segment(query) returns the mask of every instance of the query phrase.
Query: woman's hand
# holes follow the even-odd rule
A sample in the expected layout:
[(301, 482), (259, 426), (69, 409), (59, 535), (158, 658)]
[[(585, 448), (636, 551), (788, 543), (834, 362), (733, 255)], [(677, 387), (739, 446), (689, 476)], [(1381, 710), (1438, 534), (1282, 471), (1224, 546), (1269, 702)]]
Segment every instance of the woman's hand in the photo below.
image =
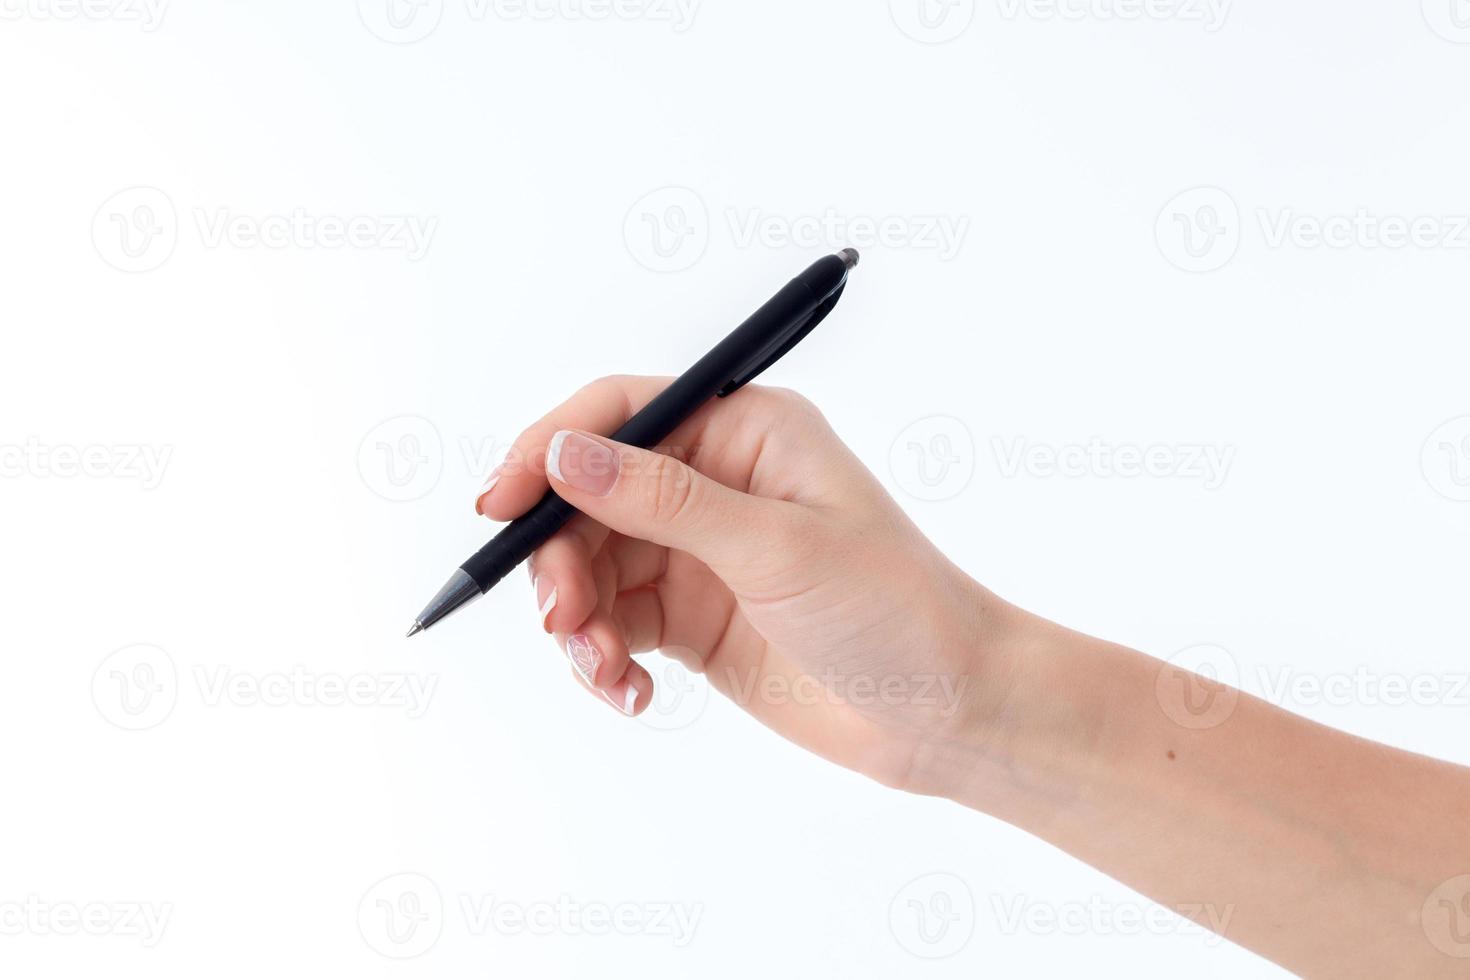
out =
[[(530, 508), (549, 486), (583, 512), (533, 557), (537, 602), (582, 683), (628, 715), (647, 708), (653, 681), (629, 654), (657, 649), (679, 658), (770, 727), (803, 746), (890, 785), (947, 797), (1020, 826), (1201, 924), (1304, 975), (1462, 977), (1470, 948), (1460, 916), (1470, 917), (1470, 852), (1455, 822), (1470, 806), (1470, 770), (1353, 738), (1127, 649), (1077, 634), (1003, 603), (957, 570), (922, 536), (807, 402), (790, 392), (750, 387), (700, 412), (673, 435), (663, 455), (621, 446), (588, 432), (612, 431), (665, 386), (662, 379), (613, 378), (590, 385), (525, 433), (478, 499), (482, 514), (506, 521)], [(1173, 703), (1183, 690), (1205, 690), (1227, 708), (1203, 722)]]
[(808, 401), (789, 391), (751, 386), (696, 413), (655, 453), (619, 444), (592, 433), (613, 431), (670, 383), (666, 378), (616, 377), (592, 383), (522, 434), (477, 501), (479, 512), (505, 522), (528, 510), (549, 487), (583, 512), (535, 554), (530, 565), (544, 627), (556, 636), (581, 684), (629, 716), (648, 707), (653, 679), (630, 655), (658, 649), (708, 677), (714, 686), (782, 735), (842, 765), (891, 785), (938, 793), (925, 764), (935, 742), (973, 724), (978, 705), (996, 694), (983, 691), (975, 654), (984, 632), (1000, 630), (1007, 609), (959, 571), (924, 538)]

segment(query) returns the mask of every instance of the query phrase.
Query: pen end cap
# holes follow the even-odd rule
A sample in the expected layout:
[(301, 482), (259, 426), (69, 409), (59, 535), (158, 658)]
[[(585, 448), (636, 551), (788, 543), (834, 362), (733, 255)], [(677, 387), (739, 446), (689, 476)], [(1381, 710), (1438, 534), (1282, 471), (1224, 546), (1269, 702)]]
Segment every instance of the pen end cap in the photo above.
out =
[(856, 267), (859, 263), (860, 259), (860, 255), (858, 251), (852, 248), (845, 248), (838, 253), (849, 270)]

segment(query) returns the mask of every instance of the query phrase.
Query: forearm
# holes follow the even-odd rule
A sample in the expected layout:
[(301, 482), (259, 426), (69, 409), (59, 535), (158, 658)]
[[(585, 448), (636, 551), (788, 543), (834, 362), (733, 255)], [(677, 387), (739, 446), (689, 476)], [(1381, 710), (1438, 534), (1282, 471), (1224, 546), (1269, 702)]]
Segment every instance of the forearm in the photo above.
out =
[[(1470, 850), (1463, 831), (1470, 808), (1470, 770), (1371, 743), (1321, 726), (1232, 689), (1212, 686), (1131, 650), (1071, 632), (989, 599), (991, 624), (979, 674), (992, 700), (969, 716), (969, 731), (930, 748), (927, 764), (943, 783), (942, 793), (1035, 834), (1171, 908), (1301, 974), (1342, 976), (1462, 976), (1470, 960), (1452, 957), (1430, 940), (1440, 921), (1422, 921), (1421, 912), (1441, 883), (1470, 871)], [(1183, 713), (1174, 701), (1186, 680), (1201, 695)], [(1470, 935), (1460, 944), (1448, 931), (1439, 942), (1470, 956)]]

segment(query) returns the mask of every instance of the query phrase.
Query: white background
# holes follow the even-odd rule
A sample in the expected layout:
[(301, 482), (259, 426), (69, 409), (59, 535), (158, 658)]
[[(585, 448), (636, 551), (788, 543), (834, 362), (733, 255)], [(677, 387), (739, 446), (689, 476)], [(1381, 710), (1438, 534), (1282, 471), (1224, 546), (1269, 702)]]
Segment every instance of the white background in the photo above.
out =
[[(0, 0), (0, 267), (5, 371), (0, 388), (0, 583), (6, 635), (0, 718), (7, 765), (0, 829), (0, 968), (7, 976), (787, 977), (1278, 976), (1257, 957), (1178, 926), (1143, 898), (1015, 830), (947, 803), (896, 795), (802, 753), (651, 659), (665, 695), (647, 721), (631, 722), (577, 690), (518, 576), (462, 617), (409, 644), (402, 631), (446, 574), (491, 532), (471, 503), (496, 450), (569, 391), (602, 373), (676, 373), (812, 258), (851, 242), (867, 246), (841, 309), (768, 379), (808, 393), (935, 541), (981, 582), (1041, 614), (1164, 657), (1203, 645), (1226, 677), (1308, 716), (1396, 745), (1468, 763), (1465, 617), (1470, 484), (1465, 161), (1470, 153), (1470, 39), (1444, 2), (1307, 4), (1157, 5), (1133, 19), (1100, 5), (1063, 17), (1041, 4), (908, 2), (732, 0), (623, 6), (605, 18), (564, 2), (545, 17), (458, 0), (389, 12), (385, 3), (194, 2), (141, 12), (119, 0), (75, 12), (59, 0)], [(1045, 455), (1092, 443), (1106, 452), (1162, 446), (1162, 469), (1130, 477), (1092, 459), (1056, 472)], [(367, 220), (363, 241), (333, 248), (300, 227), (261, 245), (247, 235), (291, 217)], [(1332, 222), (1361, 210), (1376, 220), (1425, 218), (1417, 244)], [(348, 705), (280, 680), (371, 684)], [(126, 925), (128, 902), (166, 913), (161, 938)], [(571, 917), (602, 909), (639, 928), (597, 935)], [(433, 230), (421, 255), (388, 233), (403, 216)], [(421, 902), (417, 931), (384, 932), (407, 893)], [(98, 935), (64, 934), (67, 907), (99, 916)], [(1231, 460), (1211, 481), (1188, 463), (1205, 446)], [(690, 942), (659, 921), (666, 907), (699, 916)], [(1347, 232), (1332, 246), (1312, 243), (1313, 222)], [(416, 710), (392, 684), (433, 685)], [(464, 908), (509, 908), (486, 925)], [(963, 231), (939, 248), (930, 227)]]

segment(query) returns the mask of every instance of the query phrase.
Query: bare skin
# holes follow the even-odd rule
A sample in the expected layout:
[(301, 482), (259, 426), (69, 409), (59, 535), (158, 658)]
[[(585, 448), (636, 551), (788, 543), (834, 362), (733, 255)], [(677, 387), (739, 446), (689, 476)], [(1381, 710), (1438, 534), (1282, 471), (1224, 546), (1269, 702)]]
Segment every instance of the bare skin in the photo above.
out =
[(712, 685), (787, 739), (889, 786), (948, 799), (1004, 819), (1297, 974), (1339, 977), (1462, 977), (1470, 974), (1470, 850), (1460, 829), (1470, 811), (1470, 769), (1378, 745), (1322, 726), (1137, 652), (1067, 630), (1001, 601), (949, 562), (915, 527), (809, 403), (790, 392), (752, 386), (694, 416), (656, 454), (619, 445), (592, 433), (611, 431), (660, 391), (669, 379), (625, 377), (590, 384), (523, 434), (476, 503), (481, 514), (505, 522), (525, 511), (550, 487), (583, 512), (531, 560), (544, 625), (568, 655), (576, 681), (620, 712), (637, 715), (652, 699), (652, 678), (630, 654), (659, 650), (706, 674)]

